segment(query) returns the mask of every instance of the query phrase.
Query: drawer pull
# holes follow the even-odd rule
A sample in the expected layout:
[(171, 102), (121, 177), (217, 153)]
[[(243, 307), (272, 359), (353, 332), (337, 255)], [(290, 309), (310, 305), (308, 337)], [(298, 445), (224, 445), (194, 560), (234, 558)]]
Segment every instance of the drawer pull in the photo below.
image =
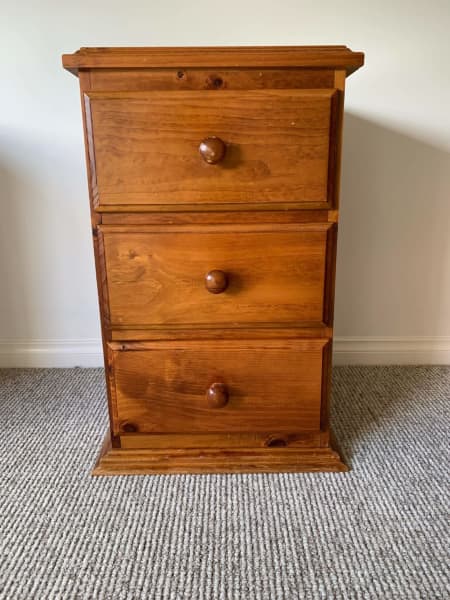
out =
[(227, 288), (228, 284), (228, 278), (226, 273), (220, 270), (212, 270), (206, 274), (205, 279), (205, 284), (206, 288), (210, 293), (217, 294), (224, 292)]
[(225, 157), (226, 149), (226, 145), (223, 140), (218, 137), (214, 136), (210, 136), (202, 140), (200, 144), (199, 149), (200, 154), (207, 164), (216, 164), (221, 161)]
[(212, 383), (206, 393), (207, 400), (210, 407), (215, 408), (220, 408), (224, 406), (228, 403), (228, 391), (224, 383)]

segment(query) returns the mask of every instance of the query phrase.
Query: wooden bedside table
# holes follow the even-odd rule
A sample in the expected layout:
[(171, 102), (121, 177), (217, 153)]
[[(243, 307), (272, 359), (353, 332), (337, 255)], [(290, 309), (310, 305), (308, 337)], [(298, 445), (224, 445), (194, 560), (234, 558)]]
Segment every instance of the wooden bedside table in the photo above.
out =
[(107, 436), (93, 474), (303, 471), (340, 471), (347, 470), (332, 442), (329, 421), (329, 403), (341, 137), (345, 78), (363, 64), (363, 55), (341, 46), (307, 47), (140, 48), (84, 48), (63, 58), (63, 65), (80, 79), (91, 209), (111, 429)]

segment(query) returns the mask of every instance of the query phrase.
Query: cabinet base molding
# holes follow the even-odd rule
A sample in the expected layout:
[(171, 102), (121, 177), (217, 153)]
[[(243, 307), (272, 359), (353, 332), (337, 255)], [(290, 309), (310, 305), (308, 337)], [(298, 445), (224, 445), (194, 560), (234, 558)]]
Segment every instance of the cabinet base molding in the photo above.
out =
[(108, 430), (92, 474), (96, 475), (135, 475), (158, 474), (190, 474), (296, 472), (344, 472), (350, 470), (343, 461), (334, 441), (330, 447), (302, 448), (276, 448), (188, 449), (124, 449), (112, 447)]

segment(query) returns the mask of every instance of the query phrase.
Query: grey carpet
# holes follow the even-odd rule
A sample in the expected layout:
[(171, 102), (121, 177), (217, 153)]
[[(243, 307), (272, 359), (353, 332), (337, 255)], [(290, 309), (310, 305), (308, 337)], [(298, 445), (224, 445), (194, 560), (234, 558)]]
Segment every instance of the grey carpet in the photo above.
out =
[(89, 475), (106, 423), (102, 370), (6, 370), (1, 372), (0, 519), (0, 598), (11, 600), (99, 599), (280, 600), (303, 599), (449, 599), (447, 506), (448, 480), (448, 410), (450, 369), (445, 367), (347, 367), (334, 370), (334, 411), (337, 435), (354, 470), (347, 474), (307, 474), (93, 478)]

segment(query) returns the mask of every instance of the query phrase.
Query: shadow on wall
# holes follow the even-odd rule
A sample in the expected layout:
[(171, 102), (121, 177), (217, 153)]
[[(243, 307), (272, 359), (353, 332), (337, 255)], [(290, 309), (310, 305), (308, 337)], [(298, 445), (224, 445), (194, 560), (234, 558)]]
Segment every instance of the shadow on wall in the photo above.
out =
[(450, 154), (447, 150), (438, 148), (355, 115), (346, 113), (344, 133), (340, 228), (339, 232), (335, 322), (337, 336), (429, 336), (450, 335), (450, 201)]

